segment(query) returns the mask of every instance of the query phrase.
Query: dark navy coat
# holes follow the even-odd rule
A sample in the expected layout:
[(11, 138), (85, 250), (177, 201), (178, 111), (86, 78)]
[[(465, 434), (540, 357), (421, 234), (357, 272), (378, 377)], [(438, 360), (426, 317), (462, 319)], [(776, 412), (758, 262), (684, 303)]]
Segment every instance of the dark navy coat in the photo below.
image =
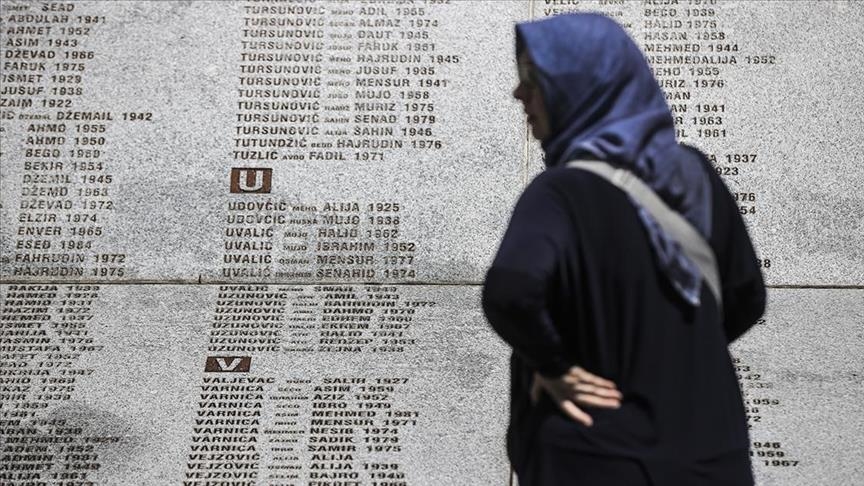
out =
[[(722, 317), (707, 286), (702, 284), (701, 305), (695, 308), (683, 300), (659, 269), (645, 229), (625, 193), (594, 174), (576, 169), (555, 166), (538, 175), (522, 194), (483, 287), (483, 308), (492, 327), (514, 350), (511, 362), (511, 415), (507, 440), (509, 457), (520, 478), (520, 486), (590, 483), (567, 482), (568, 467), (585, 468), (585, 457), (636, 465), (655, 485), (752, 485), (747, 421), (737, 378), (726, 346), (752, 326), (765, 310), (765, 289), (757, 258), (736, 203), (703, 154), (690, 148), (689, 155), (710, 174), (712, 202), (710, 244), (716, 256), (722, 281), (723, 304)], [(548, 376), (560, 376), (573, 364), (615, 382), (624, 396), (620, 410), (585, 408), (595, 421), (590, 428), (566, 418), (548, 398), (533, 406), (528, 397), (534, 370)], [(560, 483), (539, 477), (557, 478), (555, 468), (560, 468)], [(621, 484), (613, 476), (601, 484)]]

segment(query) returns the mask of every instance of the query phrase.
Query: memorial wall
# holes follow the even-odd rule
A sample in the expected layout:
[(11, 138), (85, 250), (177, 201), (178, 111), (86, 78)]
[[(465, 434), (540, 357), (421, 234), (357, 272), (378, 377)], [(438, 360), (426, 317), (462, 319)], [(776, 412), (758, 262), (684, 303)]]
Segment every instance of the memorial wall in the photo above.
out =
[(861, 132), (864, 127), (864, 3), (836, 1), (607, 0), (415, 1), (1, 1), (0, 15), (0, 485), (187, 485), (350, 486), (507, 485), (512, 481), (504, 450), (509, 388), (508, 349), (487, 326), (478, 302), (482, 281), (520, 191), (544, 166), (511, 92), (516, 84), (513, 23), (571, 11), (601, 11), (620, 21), (640, 44), (667, 96), (679, 140), (703, 149), (728, 185), (752, 234), (769, 290), (768, 313), (732, 349), (746, 401), (755, 473), (759, 486), (864, 485), (864, 380), (864, 194)]

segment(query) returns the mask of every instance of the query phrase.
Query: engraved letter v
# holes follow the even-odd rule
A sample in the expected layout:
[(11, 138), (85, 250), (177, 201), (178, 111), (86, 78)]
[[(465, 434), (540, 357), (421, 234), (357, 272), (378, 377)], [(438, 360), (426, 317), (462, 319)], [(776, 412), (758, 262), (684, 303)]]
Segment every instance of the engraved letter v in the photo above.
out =
[(215, 358), (218, 364), (220, 369), (224, 371), (231, 371), (235, 369), (239, 365), (243, 358), (233, 357), (230, 365), (227, 364), (224, 358)]

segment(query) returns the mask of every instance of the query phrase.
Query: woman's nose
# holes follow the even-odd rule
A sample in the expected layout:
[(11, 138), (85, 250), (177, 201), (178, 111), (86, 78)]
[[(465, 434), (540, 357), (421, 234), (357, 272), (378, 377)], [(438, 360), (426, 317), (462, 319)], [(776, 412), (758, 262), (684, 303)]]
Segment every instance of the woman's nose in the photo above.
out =
[(525, 91), (524, 87), (522, 83), (519, 83), (512, 93), (512, 96), (516, 99), (524, 102), (526, 98), (525, 97)]

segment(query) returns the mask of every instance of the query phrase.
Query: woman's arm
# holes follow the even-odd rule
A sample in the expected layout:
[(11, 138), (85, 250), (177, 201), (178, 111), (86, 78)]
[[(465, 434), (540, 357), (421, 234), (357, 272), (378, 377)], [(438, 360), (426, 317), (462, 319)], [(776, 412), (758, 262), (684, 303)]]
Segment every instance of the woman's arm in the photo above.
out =
[(544, 173), (529, 185), (516, 204), (510, 222), (493, 263), (487, 273), (483, 291), (483, 307), (487, 318), (496, 332), (531, 367), (547, 377), (562, 376), (573, 364), (567, 358), (561, 339), (552, 322), (547, 310), (547, 294), (562, 250), (571, 240), (572, 224), (562, 204), (550, 187), (544, 183)]
[(563, 248), (574, 243), (574, 225), (554, 191), (543, 184), (545, 177), (541, 175), (526, 190), (518, 201), (494, 262), (487, 274), (483, 292), (483, 307), (487, 318), (494, 329), (528, 365), (540, 374), (535, 374), (531, 392), (532, 399), (535, 403), (543, 389), (564, 414), (586, 426), (592, 426), (592, 417), (579, 407), (619, 408), (622, 396), (614, 383), (595, 375), (575, 365), (569, 360), (561, 338), (553, 324), (547, 309), (547, 295), (559, 264)]
[(764, 312), (766, 303), (766, 291), (759, 263), (745, 224), (739, 212), (737, 204), (722, 179), (714, 173), (708, 161), (703, 158), (703, 162), (710, 173), (714, 205), (711, 243), (716, 252), (722, 287), (724, 325), (727, 341), (730, 343), (745, 333), (759, 318)]

